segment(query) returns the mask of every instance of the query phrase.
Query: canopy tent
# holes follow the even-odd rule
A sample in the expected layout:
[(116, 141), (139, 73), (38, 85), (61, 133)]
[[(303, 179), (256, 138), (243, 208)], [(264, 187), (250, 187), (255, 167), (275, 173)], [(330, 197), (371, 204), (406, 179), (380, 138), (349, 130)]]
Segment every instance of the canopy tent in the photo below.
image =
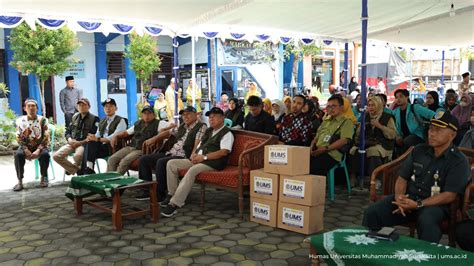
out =
[[(140, 0), (131, 2), (107, 0), (99, 1), (90, 0), (54, 1), (13, 0), (9, 1), (2, 0), (0, 4), (0, 15), (9, 16), (10, 21), (0, 17), (0, 27), (13, 27), (23, 19), (33, 26), (35, 20), (52, 28), (67, 25), (76, 31), (93, 31), (126, 33), (135, 30), (153, 35), (162, 34), (173, 36), (202, 36), (208, 38), (226, 38), (281, 42), (288, 42), (290, 37), (304, 39), (308, 42), (312, 40), (332, 40), (344, 42), (361, 40), (360, 19), (361, 2), (352, 0), (218, 0), (203, 0), (194, 2), (187, 0)], [(368, 9), (371, 15), (368, 27), (368, 38), (385, 41), (396, 44), (448, 47), (464, 47), (474, 44), (474, 5), (472, 0), (378, 0), (368, 2)], [(12, 21), (11, 16), (20, 18)]]

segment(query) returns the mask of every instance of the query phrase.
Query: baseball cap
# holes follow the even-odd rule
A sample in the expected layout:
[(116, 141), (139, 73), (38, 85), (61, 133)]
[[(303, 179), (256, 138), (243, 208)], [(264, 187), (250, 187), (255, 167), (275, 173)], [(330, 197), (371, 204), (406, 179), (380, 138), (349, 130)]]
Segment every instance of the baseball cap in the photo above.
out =
[(442, 128), (446, 128), (448, 127), (453, 130), (457, 131), (459, 126), (456, 118), (448, 112), (442, 111), (438, 111), (435, 115), (433, 119), (430, 120), (430, 124), (434, 126)]
[(217, 114), (224, 115), (224, 114), (223, 110), (218, 107), (214, 107), (212, 108), (204, 114), (207, 116), (210, 116), (210, 114)]
[(141, 113), (143, 113), (147, 111), (152, 112), (150, 113), (154, 113), (154, 110), (152, 106), (148, 105), (146, 106), (144, 106), (141, 111)]
[(102, 101), (102, 106), (105, 106), (107, 104), (114, 104), (112, 105), (117, 106), (116, 101), (112, 98), (107, 98), (103, 103)]
[(84, 103), (87, 104), (90, 108), (91, 104), (90, 106), (90, 101), (86, 98), (82, 98), (78, 100), (77, 104), (82, 103)]
[(197, 111), (194, 107), (190, 106), (187, 106), (187, 107), (180, 111), (179, 114), (180, 115), (181, 115), (185, 112), (189, 112), (196, 113)]

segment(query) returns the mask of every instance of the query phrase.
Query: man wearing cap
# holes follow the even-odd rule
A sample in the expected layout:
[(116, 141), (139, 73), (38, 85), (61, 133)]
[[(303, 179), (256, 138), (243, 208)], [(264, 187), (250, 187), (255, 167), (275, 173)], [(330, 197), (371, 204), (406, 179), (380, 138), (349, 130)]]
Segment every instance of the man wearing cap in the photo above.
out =
[(47, 176), (50, 156), (48, 150), (49, 140), (49, 136), (47, 132), (48, 126), (48, 122), (47, 118), (37, 115), (38, 105), (35, 99), (27, 98), (24, 103), (24, 111), (28, 114), (17, 118), (16, 123), (17, 131), (16, 135), (19, 147), (14, 156), (14, 162), (18, 180), (18, 184), (12, 189), (15, 191), (21, 191), (23, 188), (22, 180), (24, 176), (24, 170), (25, 160), (31, 160), (38, 159), (40, 167), (41, 176), (40, 187), (46, 187), (47, 185), (45, 178)]
[(174, 117), (176, 104), (176, 99), (175, 82), (175, 78), (170, 79), (170, 83), (165, 92), (165, 98), (167, 105), (166, 110), (169, 123), (174, 121)]
[(474, 85), (474, 83), (471, 83), (470, 80), (471, 73), (468, 71), (466, 72), (465, 72), (461, 75), (462, 77), (462, 82), (458, 84), (458, 95), (463, 95), (471, 92), (471, 90)]
[[(97, 130), (99, 122), (99, 118), (89, 112), (90, 108), (90, 101), (86, 98), (80, 98), (77, 103), (77, 110), (80, 111), (72, 116), (71, 124), (66, 129), (65, 136), (68, 143), (60, 148), (57, 152), (54, 153), (53, 158), (57, 163), (63, 167), (68, 175), (75, 175), (80, 168), (84, 151), (84, 144), (86, 144), (88, 134), (95, 134)], [(74, 152), (74, 164), (68, 161), (67, 157)]]
[(87, 144), (86, 144), (80, 172), (77, 174), (94, 174), (94, 164), (97, 158), (105, 158), (111, 155), (112, 151), (112, 148), (110, 144), (112, 138), (119, 133), (125, 131), (127, 128), (127, 123), (125, 119), (120, 116), (116, 115), (117, 107), (115, 100), (111, 98), (107, 98), (102, 104), (106, 117), (99, 122), (98, 131), (94, 134), (88, 134), (87, 139)]
[(141, 112), (141, 119), (135, 122), (133, 126), (126, 130), (115, 135), (111, 140), (111, 146), (114, 147), (118, 139), (128, 136), (133, 135), (129, 145), (122, 148), (109, 157), (107, 167), (107, 172), (115, 171), (123, 175), (128, 170), (131, 163), (142, 155), (142, 146), (145, 141), (158, 134), (168, 126), (167, 122), (157, 120), (155, 114), (153, 107), (149, 106), (144, 106)]
[[(209, 123), (210, 127), (205, 132), (201, 140), (192, 154), (189, 159), (178, 159), (170, 160), (167, 165), (167, 177), (168, 195), (171, 197), (168, 205), (162, 209), (161, 214), (166, 217), (170, 217), (177, 213), (177, 209), (183, 206), (187, 197), (191, 190), (197, 175), (202, 172), (208, 171), (221, 170), (225, 168), (227, 164), (229, 155), (232, 149), (234, 138), (230, 129), (224, 126), (224, 113), (219, 107), (214, 107), (204, 115), (209, 116)], [(187, 173), (181, 180), (178, 185), (179, 169), (188, 169)]]
[[(166, 194), (167, 189), (166, 166), (169, 160), (176, 159), (190, 158), (191, 155), (207, 129), (208, 126), (198, 120), (197, 111), (194, 107), (188, 106), (180, 112), (183, 122), (178, 128), (174, 128), (163, 132), (156, 136), (146, 141), (147, 142), (154, 143), (157, 139), (164, 138), (168, 139), (162, 147), (155, 153), (148, 155), (142, 156), (139, 161), (139, 178), (144, 180), (151, 181), (152, 179), (152, 169), (155, 169), (156, 179), (158, 183), (158, 201), (162, 204), (167, 204), (170, 198)], [(149, 191), (144, 191), (143, 194), (136, 198), (138, 200), (145, 200), (149, 198)]]
[(65, 118), (65, 124), (67, 128), (72, 120), (73, 115), (77, 112), (76, 104), (82, 97), (82, 90), (74, 87), (74, 76), (66, 76), (65, 81), (66, 79), (66, 87), (61, 90), (59, 95), (60, 99), (60, 105), (61, 109), (64, 114)]
[(470, 168), (467, 158), (452, 143), (456, 135), (458, 124), (457, 119), (447, 112), (439, 111), (431, 121), (428, 133), (428, 143), (417, 145), (412, 152), (404, 162), (395, 185), (395, 194), (387, 197), (367, 208), (364, 214), (363, 225), (374, 231), (378, 230), (385, 226), (392, 226), (417, 221), (417, 235), (422, 240), (438, 243), (442, 235), (440, 227), (441, 221), (449, 216), (449, 204), (454, 201), (457, 195), (463, 193), (470, 177)]

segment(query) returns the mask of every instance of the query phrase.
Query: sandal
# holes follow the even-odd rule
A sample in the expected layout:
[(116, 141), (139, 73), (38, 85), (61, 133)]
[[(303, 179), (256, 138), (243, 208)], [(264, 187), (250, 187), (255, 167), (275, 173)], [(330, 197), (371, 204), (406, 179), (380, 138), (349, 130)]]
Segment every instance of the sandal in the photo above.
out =
[(13, 191), (17, 192), (23, 190), (23, 186), (19, 184), (18, 184), (13, 187)]
[(42, 177), (40, 181), (40, 186), (41, 188), (45, 188), (48, 187), (48, 182), (44, 180), (44, 177)]

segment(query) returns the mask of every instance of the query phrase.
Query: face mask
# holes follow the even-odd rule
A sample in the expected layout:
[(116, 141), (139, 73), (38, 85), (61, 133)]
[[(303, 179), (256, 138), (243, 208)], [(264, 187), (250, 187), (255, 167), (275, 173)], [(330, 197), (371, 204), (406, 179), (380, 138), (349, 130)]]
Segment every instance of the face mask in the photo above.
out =
[(462, 102), (459, 104), (463, 107), (467, 107), (469, 104), (466, 102)]

